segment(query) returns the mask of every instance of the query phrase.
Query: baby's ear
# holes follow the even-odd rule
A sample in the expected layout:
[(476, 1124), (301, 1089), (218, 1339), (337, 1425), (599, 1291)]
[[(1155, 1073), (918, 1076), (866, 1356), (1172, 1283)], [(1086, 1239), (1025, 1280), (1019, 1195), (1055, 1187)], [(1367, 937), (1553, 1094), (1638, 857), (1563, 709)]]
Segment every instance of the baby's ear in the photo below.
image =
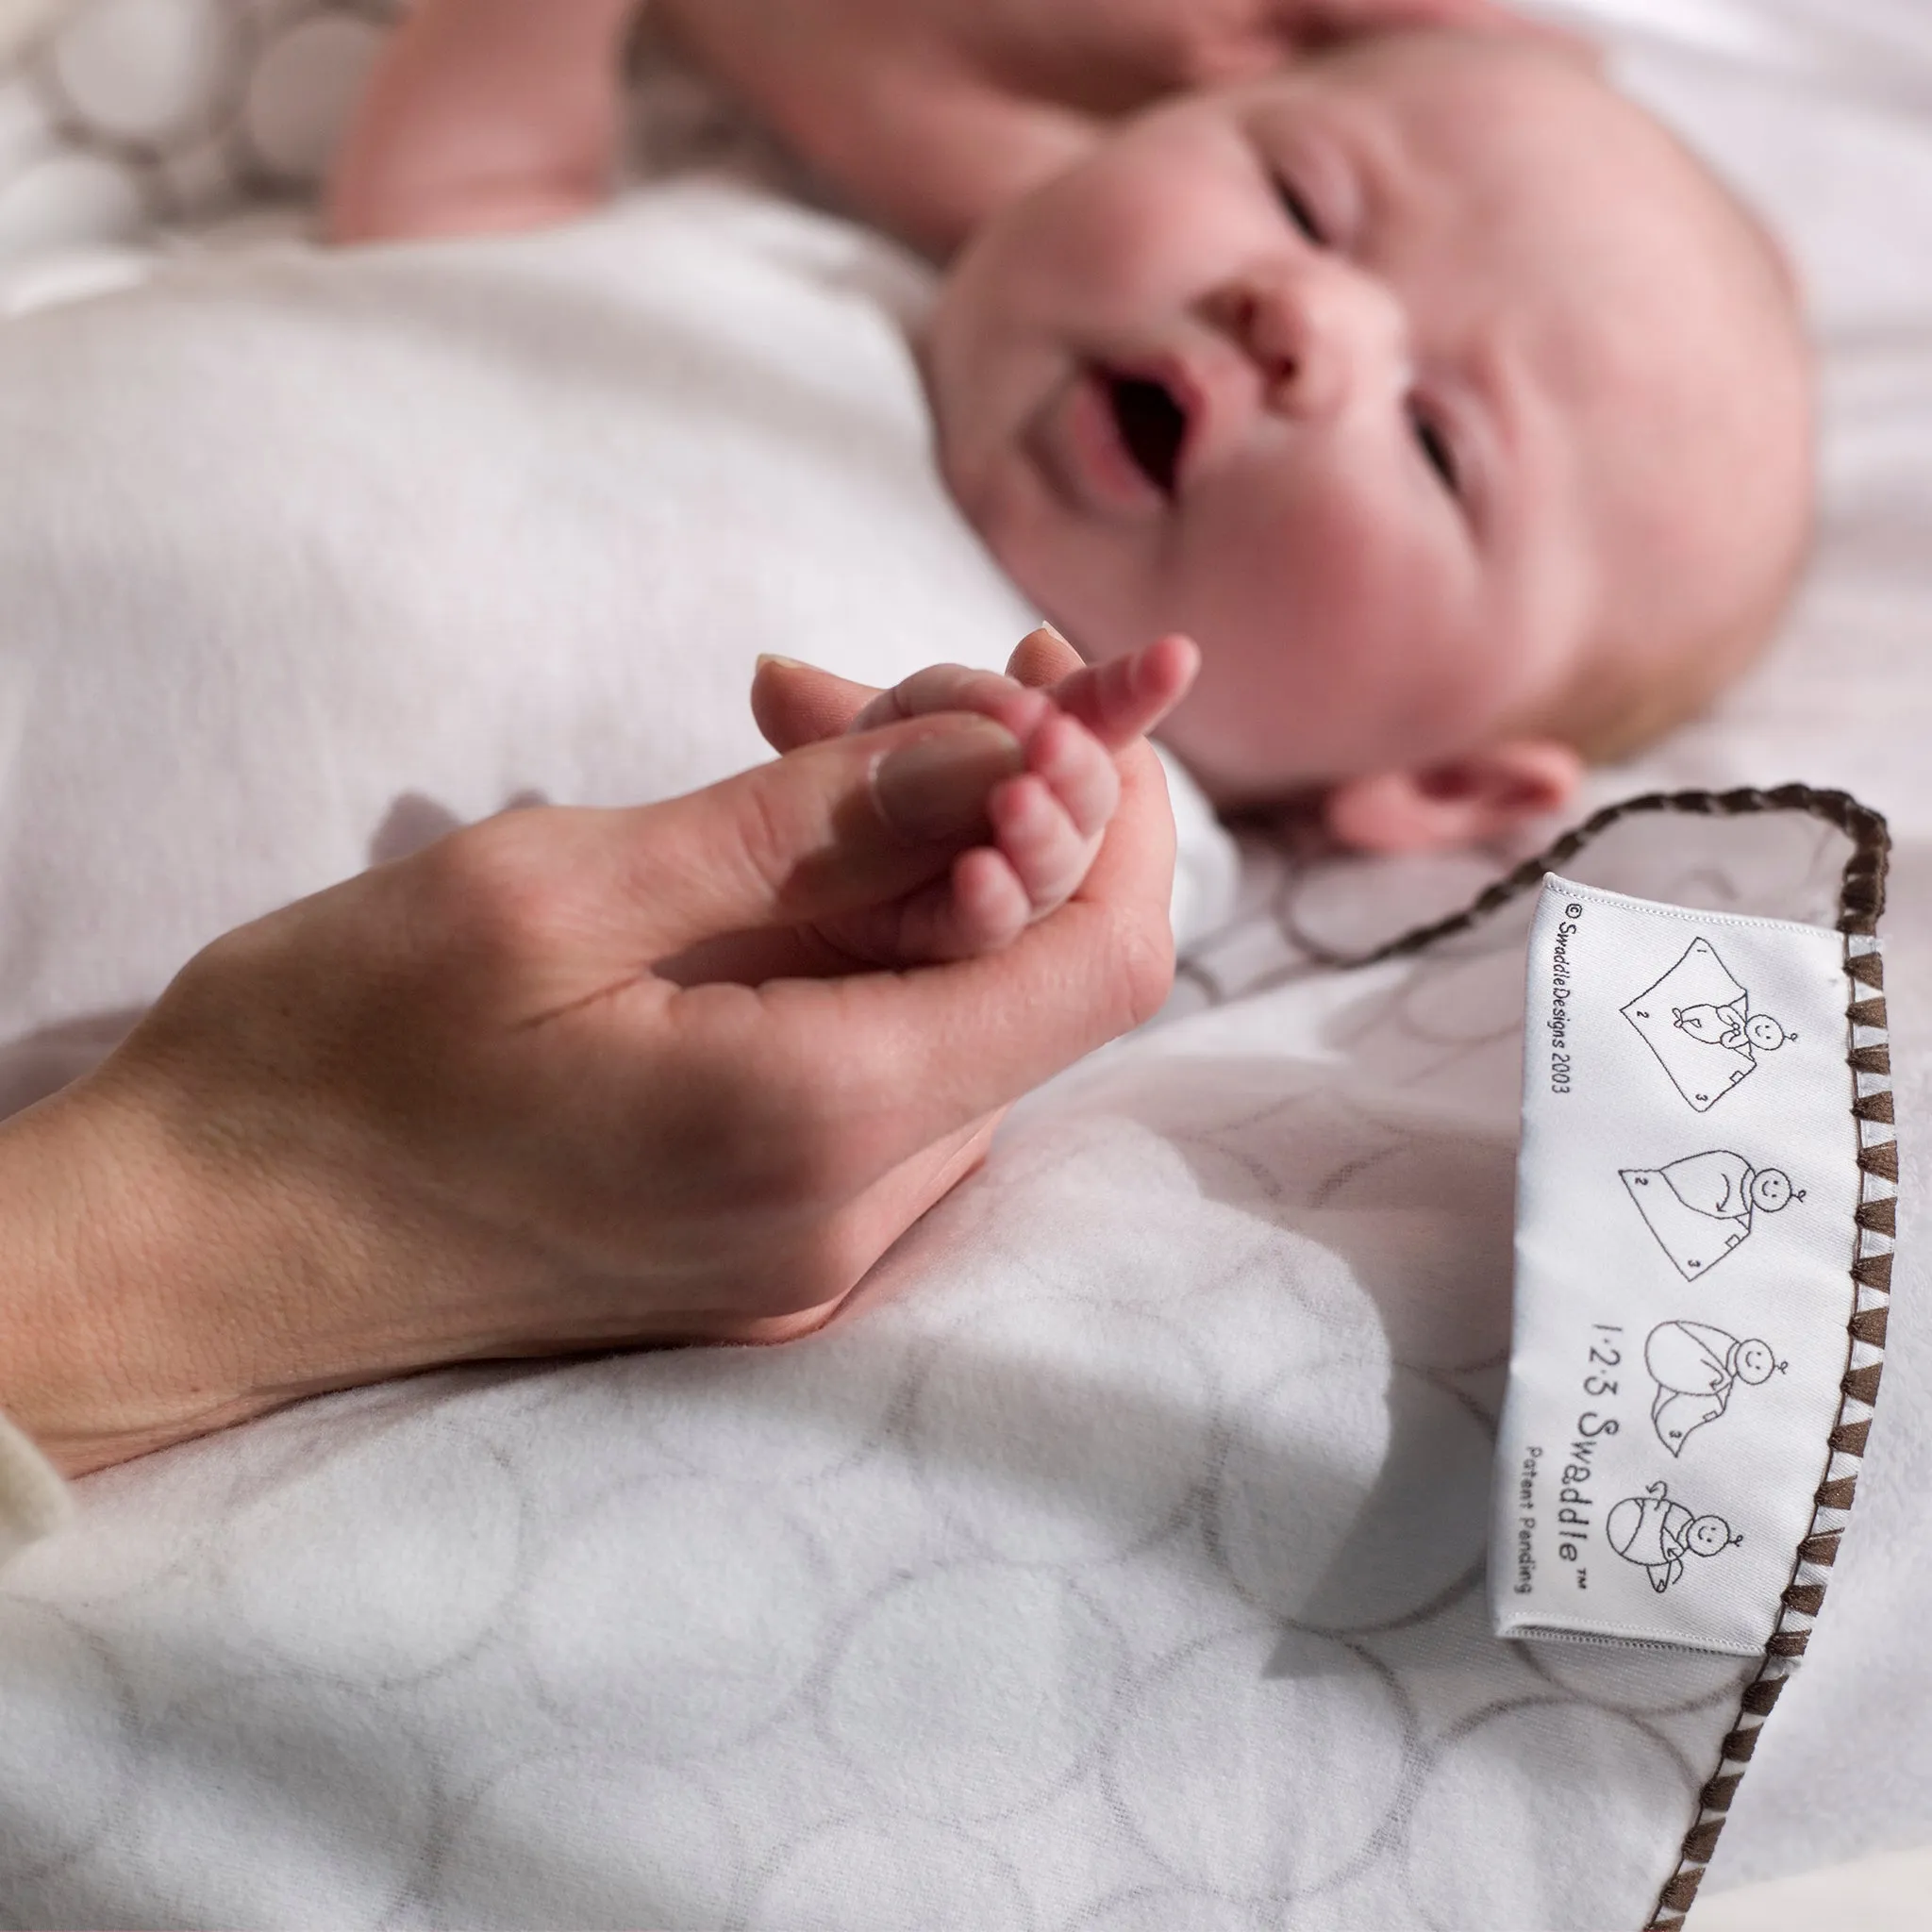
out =
[(1339, 782), (1325, 796), (1322, 812), (1326, 829), (1340, 844), (1365, 852), (1396, 853), (1450, 849), (1490, 841), (1534, 819), (1563, 809), (1582, 780), (1583, 759), (1574, 749), (1553, 740), (1508, 741), (1448, 762), (1417, 770), (1378, 774)]

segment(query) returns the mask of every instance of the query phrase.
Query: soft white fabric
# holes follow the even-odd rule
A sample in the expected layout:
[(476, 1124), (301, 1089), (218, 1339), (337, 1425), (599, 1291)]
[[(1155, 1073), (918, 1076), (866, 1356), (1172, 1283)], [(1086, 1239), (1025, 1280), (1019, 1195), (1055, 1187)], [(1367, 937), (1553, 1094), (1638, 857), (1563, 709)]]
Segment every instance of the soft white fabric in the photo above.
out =
[[(986, 1174), (924, 1222), (874, 1281), (861, 1320), (802, 1348), (459, 1373), (336, 1399), (90, 1481), (84, 1523), (16, 1561), (0, 1607), (0, 1902), (23, 1923), (1231, 1926), (1596, 1926), (1642, 1923), (1736, 1706), (1733, 1662), (1491, 1641), (1477, 1584), (1506, 1308), (1523, 928), (1502, 924), (1430, 960), (1344, 979), (1309, 974), (1291, 939), (1357, 944), (1454, 903), (1490, 869), (1476, 859), (1286, 873), (1255, 855), (1244, 912), (1193, 956), (1170, 1025), (1112, 1051), (1020, 1110)], [(1907, 839), (1888, 931), (1902, 1119), (1932, 1107), (1932, 799), (1924, 775), (1925, 566), (1916, 527), (1932, 498), (1932, 209), (1927, 137), (1895, 110), (1921, 65), (1907, 10), (1713, 4), (1649, 9), (1629, 72), (1785, 216), (1818, 280), (1830, 381), (1827, 522), (1816, 582), (1768, 674), (1643, 769), (1601, 780), (1840, 778), (1873, 795)], [(1932, 1613), (1922, 1511), (1932, 1436), (1914, 1201), (1924, 1172), (1907, 1124), (1897, 1323), (1859, 1504), (1809, 1656), (1759, 1743), (1713, 1874), (1738, 1880), (1932, 1835), (1910, 1632)], [(129, 691), (193, 741), (244, 753), (256, 714), (319, 703), (308, 660), (250, 683), (252, 625), (222, 608), (239, 713), (205, 718), (131, 650), (65, 727), (73, 766), (133, 755), (159, 790), (140, 836), (212, 823), (233, 848), (199, 866), (193, 830), (169, 853), (197, 883), (185, 908), (94, 834), (121, 966), (85, 964), (86, 998), (42, 971), (31, 1087), (95, 1054), (181, 939), (284, 889), (219, 794), (177, 774), (115, 710)], [(328, 275), (285, 254), (273, 367), (227, 355), (243, 400), (199, 463), (163, 450), (171, 482), (231, 519), (186, 554), (110, 543), (92, 495), (17, 493), (23, 514), (66, 501), (62, 543), (97, 542), (90, 618), (136, 573), (177, 598), (237, 575), (266, 615), (275, 573), (233, 569), (266, 520), (229, 475), (301, 412), (280, 358), (350, 396), (323, 339), (339, 330), (380, 378), (437, 276), (400, 257), (336, 312)], [(575, 388), (611, 348), (580, 236), (561, 255), (457, 251), (434, 329), (493, 344), (468, 371), (486, 425), (514, 397), (580, 426)], [(1793, 918), (1827, 914), (1836, 841), (1807, 833), (1650, 825), (1591, 858), (1588, 877), (1615, 891)], [(454, 715), (373, 755), (438, 771), (436, 806), (479, 811), (535, 778), (486, 730), (453, 749)], [(328, 762), (349, 809), (323, 800), (333, 865), (358, 863), (382, 821), (359, 733)], [(342, 576), (342, 552), (292, 561), (360, 623), (400, 586)], [(769, 361), (755, 425), (802, 379), (788, 341), (738, 315)], [(603, 726), (550, 727), (531, 715), (564, 776), (587, 779)], [(343, 515), (305, 456), (292, 504), (340, 543)], [(441, 506), (391, 471), (385, 505), (429, 523)], [(434, 472), (472, 511), (491, 486), (442, 453)], [(857, 470), (902, 448), (893, 433), (843, 441)], [(198, 367), (181, 317), (154, 377)], [(83, 309), (24, 325), (99, 341)], [(563, 539), (539, 515), (531, 538), (558, 580)], [(1814, 71), (1833, 59), (1824, 100), (1779, 74)], [(393, 421), (414, 406), (395, 381), (375, 390)], [(164, 406), (121, 384), (137, 425)], [(328, 435), (375, 439), (352, 409)], [(636, 374), (614, 356), (604, 401)]]

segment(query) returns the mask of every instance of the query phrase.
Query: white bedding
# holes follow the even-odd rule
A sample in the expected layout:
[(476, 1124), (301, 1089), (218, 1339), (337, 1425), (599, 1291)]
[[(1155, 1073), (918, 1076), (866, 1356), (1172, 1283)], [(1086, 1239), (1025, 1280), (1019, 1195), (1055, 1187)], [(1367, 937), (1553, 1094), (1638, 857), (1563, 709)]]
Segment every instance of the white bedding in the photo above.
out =
[[(341, 1397), (89, 1481), (79, 1525), (25, 1556), (0, 1585), (0, 1923), (39, 1925), (1417, 1926), (1591, 1927), (1645, 1922), (1734, 1715), (1741, 1673), (1724, 1659), (1492, 1641), (1477, 1586), (1507, 1302), (1521, 924), (1506, 917), (1427, 959), (1344, 976), (1296, 969), (1296, 941), (1355, 945), (1449, 907), (1491, 869), (1477, 860), (1295, 870), (1254, 853), (1241, 912), (1196, 948), (1168, 1024), (1083, 1067), (1020, 1110), (989, 1166), (894, 1250), (852, 1321), (804, 1346), (458, 1373)], [(8, 739), (0, 991), (17, 1094), (74, 1068), (208, 930), (517, 791), (626, 796), (626, 720), (689, 672), (641, 640), (716, 619), (622, 575), (632, 327), (679, 297), (609, 245), (647, 207), (568, 236), (320, 266), (292, 251), (192, 271), (232, 299), (148, 291), (141, 378), (116, 376), (117, 309), (47, 311), (0, 337), (0, 441), (18, 452), (44, 397), (9, 370), (117, 384), (87, 443), (0, 473), (10, 609), (0, 620)], [(1901, 111), (1932, 58), (1911, 8), (1605, 4), (1632, 23), (1630, 77), (1774, 204), (1816, 281), (1829, 380), (1827, 516), (1816, 577), (1774, 664), (1714, 720), (1600, 789), (1802, 777), (1845, 784), (1891, 814), (1904, 843), (1886, 939), (1907, 1166), (1897, 1322), (1859, 1503), (1810, 1653), (1764, 1733), (1711, 1874), (1733, 1883), (1932, 1839), (1915, 1633), (1932, 1609), (1923, 1516), (1932, 1395), (1914, 1257), (1917, 1137), (1932, 1091), (1932, 792), (1922, 769), (1932, 682), (1916, 632), (1932, 573), (1932, 137)], [(1025, 615), (919, 481), (904, 364), (850, 305), (911, 294), (834, 225), (698, 187), (780, 311), (837, 319), (810, 363), (733, 338), (761, 385), (743, 471), (810, 477), (761, 507), (774, 571), (732, 606), (732, 653), (820, 638), (877, 654), (992, 656)], [(1575, 870), (1620, 890), (1818, 918), (1840, 852), (1824, 835), (1660, 823), (1623, 831)], [(232, 762), (274, 747), (277, 837), (237, 819)], [(721, 724), (673, 781), (749, 750), (721, 685), (678, 708)], [(239, 384), (233, 416), (170, 436), (208, 354)], [(159, 611), (175, 630), (197, 675), (141, 648)], [(728, 582), (698, 501), (680, 540)], [(478, 558), (439, 549), (482, 528), (519, 536)], [(887, 533), (855, 548), (831, 495)]]

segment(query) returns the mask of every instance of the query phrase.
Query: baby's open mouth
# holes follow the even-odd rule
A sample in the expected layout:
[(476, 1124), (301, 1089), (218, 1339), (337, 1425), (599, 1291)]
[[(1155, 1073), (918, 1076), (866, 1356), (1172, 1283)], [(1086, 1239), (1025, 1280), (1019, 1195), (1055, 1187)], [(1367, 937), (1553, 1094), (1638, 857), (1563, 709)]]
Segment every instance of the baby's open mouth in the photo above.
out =
[(1164, 382), (1145, 376), (1108, 373), (1106, 377), (1110, 404), (1122, 441), (1139, 468), (1164, 495), (1173, 497), (1189, 424), (1188, 412)]

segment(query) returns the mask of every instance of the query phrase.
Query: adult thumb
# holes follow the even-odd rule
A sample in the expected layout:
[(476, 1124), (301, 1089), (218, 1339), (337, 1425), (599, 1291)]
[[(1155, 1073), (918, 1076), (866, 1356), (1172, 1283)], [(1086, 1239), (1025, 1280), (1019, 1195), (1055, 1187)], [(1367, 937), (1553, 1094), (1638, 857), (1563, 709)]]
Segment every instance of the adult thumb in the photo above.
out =
[(639, 885), (656, 958), (675, 954), (721, 936), (830, 919), (892, 901), (943, 874), (958, 854), (991, 837), (985, 800), (994, 786), (1024, 770), (1024, 747), (1012, 734), (988, 718), (941, 712), (852, 737), (824, 740), (688, 796), (616, 814), (630, 853), (624, 872)]

